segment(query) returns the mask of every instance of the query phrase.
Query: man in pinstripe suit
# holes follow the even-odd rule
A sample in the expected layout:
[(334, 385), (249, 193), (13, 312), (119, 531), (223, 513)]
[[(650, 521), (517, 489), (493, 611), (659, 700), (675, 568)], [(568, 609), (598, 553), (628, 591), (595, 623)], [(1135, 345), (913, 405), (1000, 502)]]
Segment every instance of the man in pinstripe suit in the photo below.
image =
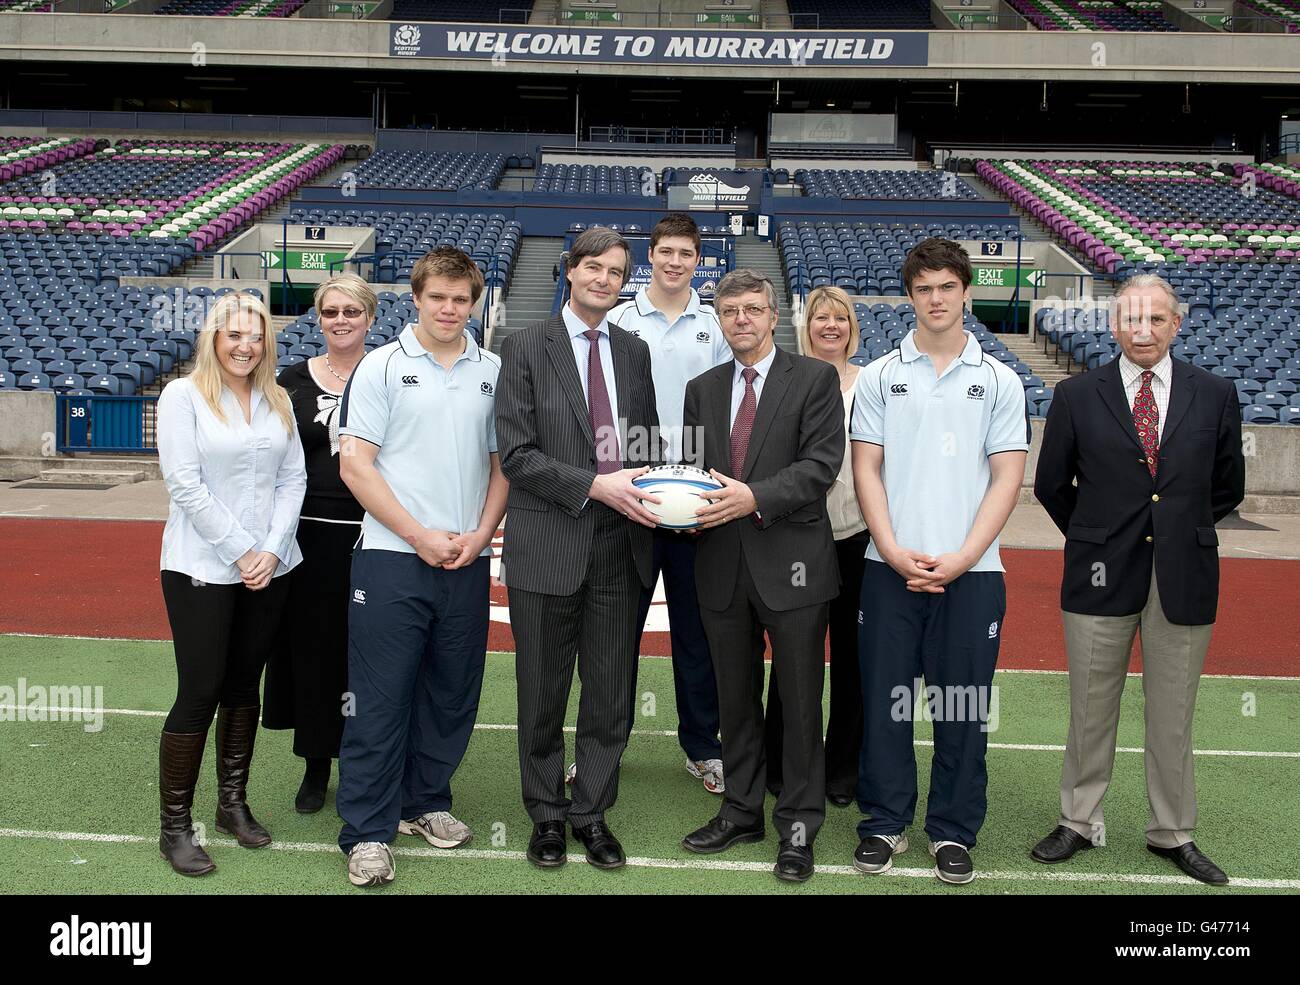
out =
[[(638, 603), (642, 589), (652, 586), (652, 529), (657, 518), (643, 506), (632, 480), (662, 459), (649, 350), (645, 343), (605, 321), (630, 270), (630, 251), (619, 233), (595, 226), (575, 239), (565, 265), (572, 295), (559, 315), (507, 338), (501, 350), (503, 367), (497, 385), (496, 422), (502, 471), (510, 482), (503, 556), (517, 656), (520, 767), (524, 804), (535, 825), (527, 853), (532, 864), (550, 868), (566, 862), (565, 819), (597, 868), (617, 868), (625, 863), (624, 851), (605, 823), (605, 812), (614, 804), (633, 697)], [(576, 742), (577, 773), (571, 802), (565, 793), (563, 724), (575, 661), (582, 683)]]

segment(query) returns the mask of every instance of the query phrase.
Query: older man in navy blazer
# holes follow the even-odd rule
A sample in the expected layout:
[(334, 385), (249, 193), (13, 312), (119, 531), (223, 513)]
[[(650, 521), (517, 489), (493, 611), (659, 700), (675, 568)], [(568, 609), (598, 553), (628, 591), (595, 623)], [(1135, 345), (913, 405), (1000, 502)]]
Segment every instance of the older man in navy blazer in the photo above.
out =
[(1062, 863), (1079, 851), (1104, 843), (1103, 799), (1113, 767), (1120, 702), (1134, 636), (1141, 632), (1146, 725), (1145, 761), (1150, 815), (1146, 846), (1200, 882), (1224, 885), (1228, 878), (1191, 840), (1196, 817), (1192, 730), (1197, 688), (1216, 615), (1219, 579), (1216, 524), (1239, 504), (1245, 492), (1239, 401), (1231, 382), (1169, 357), (1169, 347), (1181, 324), (1176, 294), (1166, 280), (1142, 274), (1121, 285), (1112, 314), (1112, 330), (1123, 352), (1119, 359), (1057, 385), (1036, 473), (1035, 494), (1067, 539), (1061, 600), (1070, 677), (1071, 715), (1061, 786), (1061, 815), (1058, 827), (1032, 850), (1032, 858), (1043, 863)]

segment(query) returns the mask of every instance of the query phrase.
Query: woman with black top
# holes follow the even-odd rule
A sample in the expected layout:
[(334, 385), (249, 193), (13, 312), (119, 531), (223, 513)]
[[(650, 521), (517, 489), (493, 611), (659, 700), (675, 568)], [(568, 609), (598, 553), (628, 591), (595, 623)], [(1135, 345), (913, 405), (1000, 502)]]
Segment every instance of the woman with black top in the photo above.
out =
[(375, 292), (355, 274), (342, 274), (319, 285), (314, 300), (327, 353), (282, 369), (278, 381), (290, 395), (306, 458), (307, 488), (296, 537), (304, 562), (291, 575), (280, 639), (266, 673), (263, 724), (267, 729), (294, 729), (293, 753), (307, 761), (304, 775), (294, 806), (299, 813), (315, 813), (323, 807), (333, 759), (338, 757), (345, 717), (348, 659), (348, 598), (352, 550), (360, 534), (363, 510), (340, 478), (338, 421), (342, 396), (351, 373), (365, 354), (365, 340), (378, 308)]

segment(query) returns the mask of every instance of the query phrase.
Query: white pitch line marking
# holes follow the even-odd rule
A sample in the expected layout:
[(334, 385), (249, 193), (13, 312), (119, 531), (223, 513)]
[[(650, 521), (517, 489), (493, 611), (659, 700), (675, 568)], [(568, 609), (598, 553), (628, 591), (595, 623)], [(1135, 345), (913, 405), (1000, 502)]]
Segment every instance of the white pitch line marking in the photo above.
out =
[[(1193, 750), (1195, 756), (1205, 756), (1261, 758), (1291, 758), (1300, 759), (1300, 751), (1216, 750)], [(1065, 745), (1050, 744), (1003, 743), (989, 742), (986, 746), (991, 749), (1019, 751), (1065, 752)], [(168, 712), (152, 710), (126, 709), (106, 709), (101, 713), (139, 717), (166, 717)], [(485, 731), (517, 731), (518, 726), (510, 723), (475, 723), (474, 729)], [(632, 735), (676, 738), (678, 734), (675, 730), (632, 729)], [(48, 714), (88, 714), (84, 709), (59, 706), (43, 710)], [(1117, 747), (1116, 752), (1131, 753), (1145, 753), (1143, 747)], [(17, 711), (24, 707), (10, 704), (0, 704), (0, 711)], [(933, 740), (914, 740), (914, 746), (934, 747)], [(563, 726), (564, 733), (574, 734), (577, 730), (575, 726)]]
[[(1121, 873), (1079, 873), (1056, 871), (987, 870), (978, 872), (977, 878), (984, 880), (1065, 883), (1113, 883), (1139, 885), (1185, 885), (1199, 887), (1200, 883), (1185, 876)], [(659, 858), (630, 856), (627, 861), (628, 866), (647, 868), (771, 873), (772, 865), (766, 862)], [(0, 838), (117, 844), (153, 844), (157, 840), (151, 836), (0, 828)], [(431, 848), (395, 847), (392, 853), (397, 856), (451, 860), (459, 859), (520, 862), (527, 858), (524, 852), (483, 849), (440, 850)], [(1300, 879), (1273, 879), (1233, 877), (1227, 888), (1300, 889)], [(321, 854), (340, 853), (336, 844), (303, 842), (271, 842), (271, 850)], [(894, 868), (884, 875), (888, 878), (935, 878), (933, 868)], [(815, 870), (822, 875), (849, 876), (870, 882), (850, 865), (821, 865)], [(208, 844), (215, 847), (235, 849), (239, 843), (232, 839), (209, 839)], [(585, 856), (573, 855), (572, 861), (585, 862)]]

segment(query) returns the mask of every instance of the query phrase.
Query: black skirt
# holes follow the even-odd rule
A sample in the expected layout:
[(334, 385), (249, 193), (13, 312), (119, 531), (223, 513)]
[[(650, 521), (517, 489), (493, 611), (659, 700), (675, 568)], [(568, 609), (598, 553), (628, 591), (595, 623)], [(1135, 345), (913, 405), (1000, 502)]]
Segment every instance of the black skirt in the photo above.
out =
[(262, 724), (269, 729), (294, 729), (294, 754), (306, 758), (337, 758), (344, 726), (343, 695), (347, 690), (348, 646), (348, 604), (352, 550), (360, 534), (360, 524), (304, 519), (300, 520), (297, 539), (304, 561), (289, 573), (289, 594), (281, 624), (280, 639), (269, 660), (266, 673)]

